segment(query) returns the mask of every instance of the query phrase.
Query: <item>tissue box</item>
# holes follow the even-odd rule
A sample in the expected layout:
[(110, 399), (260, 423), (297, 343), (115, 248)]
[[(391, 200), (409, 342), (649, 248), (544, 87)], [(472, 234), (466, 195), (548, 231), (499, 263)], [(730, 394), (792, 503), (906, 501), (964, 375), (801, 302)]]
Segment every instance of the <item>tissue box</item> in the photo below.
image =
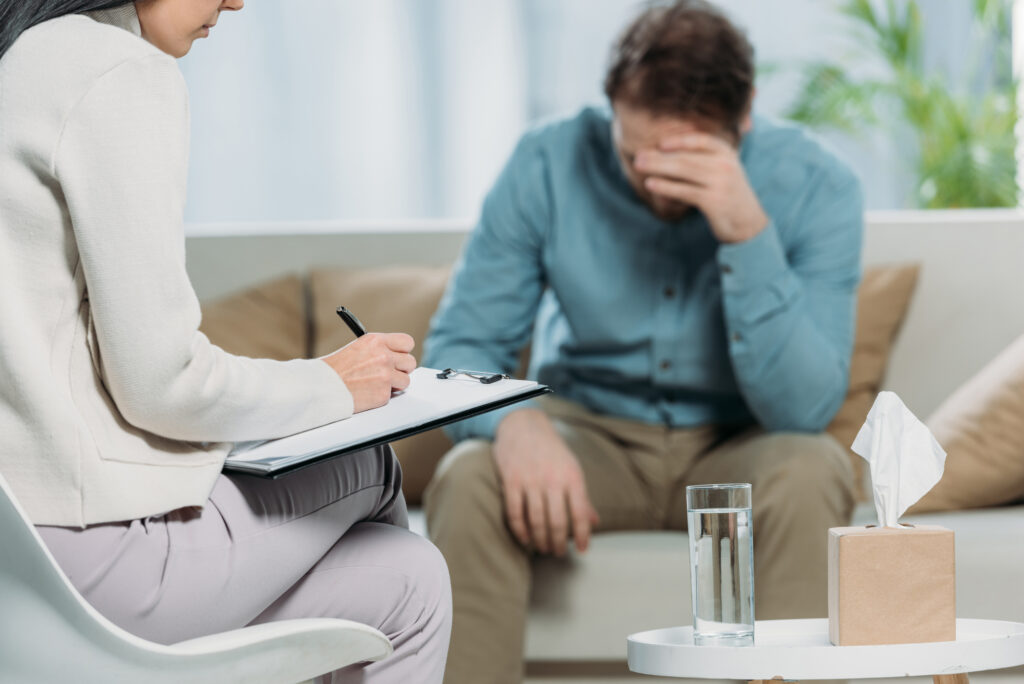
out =
[(831, 642), (836, 645), (867, 645), (954, 641), (956, 636), (954, 535), (951, 530), (932, 524), (903, 528), (847, 527), (830, 529), (828, 550), (829, 632)]

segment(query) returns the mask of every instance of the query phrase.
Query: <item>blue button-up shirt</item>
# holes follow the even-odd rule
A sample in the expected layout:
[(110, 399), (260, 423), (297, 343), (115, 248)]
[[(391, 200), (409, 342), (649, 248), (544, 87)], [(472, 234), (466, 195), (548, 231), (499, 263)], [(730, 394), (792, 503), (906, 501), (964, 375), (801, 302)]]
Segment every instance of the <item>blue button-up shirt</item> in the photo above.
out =
[[(525, 135), (485, 201), (480, 220), (460, 257), (427, 341), (424, 366), (510, 372), (516, 367), (520, 351), (533, 335), (529, 376), (598, 413), (672, 426), (760, 424), (769, 430), (821, 431), (831, 419), (845, 397), (854, 330), (856, 288), (859, 282), (863, 211), (859, 183), (849, 169), (811, 137), (796, 128), (757, 117), (739, 152), (748, 179), (771, 222), (758, 236), (739, 244), (719, 244), (699, 211), (673, 223), (660, 220), (643, 204), (627, 181), (613, 146), (609, 111), (588, 108), (574, 118), (551, 124)], [(450, 426), (452, 438), (491, 437), (511, 407)]]

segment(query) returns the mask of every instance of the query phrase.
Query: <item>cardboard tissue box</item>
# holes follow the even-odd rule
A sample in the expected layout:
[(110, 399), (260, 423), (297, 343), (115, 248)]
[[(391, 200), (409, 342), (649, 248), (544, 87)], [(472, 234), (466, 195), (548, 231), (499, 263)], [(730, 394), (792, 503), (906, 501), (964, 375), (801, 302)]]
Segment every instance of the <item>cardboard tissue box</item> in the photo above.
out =
[(906, 528), (866, 527), (832, 528), (829, 532), (829, 635), (834, 645), (865, 645), (952, 641), (956, 640), (954, 533), (950, 530), (933, 524)]
[(869, 462), (879, 526), (830, 528), (828, 549), (829, 635), (833, 645), (869, 645), (951, 641), (956, 640), (954, 532), (935, 525), (903, 526), (897, 519), (941, 478), (946, 454), (928, 431), (892, 392), (883, 392), (877, 399), (852, 448)]

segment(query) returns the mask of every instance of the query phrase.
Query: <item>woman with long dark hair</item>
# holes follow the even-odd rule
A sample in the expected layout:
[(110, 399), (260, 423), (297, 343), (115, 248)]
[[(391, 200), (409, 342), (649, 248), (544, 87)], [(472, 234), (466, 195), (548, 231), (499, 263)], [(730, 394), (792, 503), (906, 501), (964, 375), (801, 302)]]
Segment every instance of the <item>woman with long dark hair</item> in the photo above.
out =
[[(256, 623), (298, 617), (343, 617), (377, 626), (393, 640), (395, 655), (351, 674), (359, 682), (440, 682), (450, 630), (450, 591), (445, 563), (432, 545), (407, 531), (400, 470), (389, 447), (322, 463), (275, 482), (220, 473), (229, 443), (278, 437), (340, 419), (387, 402), (392, 390), (408, 386), (414, 340), (403, 334), (370, 334), (322, 359), (281, 362), (234, 357), (211, 344), (198, 330), (201, 311), (185, 271), (183, 221), (189, 131), (186, 88), (173, 58), (187, 54), (194, 40), (208, 35), (223, 11), (241, 10), (244, 0), (0, 0), (0, 436), (0, 470), (72, 583), (99, 611), (130, 632), (164, 644)], [(327, 677), (345, 682), (348, 670)]]

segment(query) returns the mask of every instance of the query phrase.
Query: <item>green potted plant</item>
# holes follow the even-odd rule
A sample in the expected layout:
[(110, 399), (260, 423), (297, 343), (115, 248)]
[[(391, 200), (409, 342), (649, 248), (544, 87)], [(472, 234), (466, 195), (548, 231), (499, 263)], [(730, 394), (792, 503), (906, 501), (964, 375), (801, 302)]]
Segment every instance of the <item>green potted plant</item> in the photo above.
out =
[[(971, 48), (965, 62), (965, 82), (958, 87), (936, 70), (926, 69), (923, 57), (923, 32), (921, 12), (917, 0), (888, 0), (878, 8), (871, 0), (849, 0), (838, 7), (859, 50), (847, 60), (820, 61), (802, 65), (802, 86), (786, 116), (813, 128), (832, 129), (858, 135), (881, 127), (897, 148), (912, 156), (916, 177), (913, 204), (921, 208), (1010, 207), (1019, 205), (1016, 166), (1017, 82), (1012, 73), (1011, 44), (1011, 3), (1007, 0), (972, 0)], [(870, 59), (882, 67), (877, 70), (854, 69)]]

